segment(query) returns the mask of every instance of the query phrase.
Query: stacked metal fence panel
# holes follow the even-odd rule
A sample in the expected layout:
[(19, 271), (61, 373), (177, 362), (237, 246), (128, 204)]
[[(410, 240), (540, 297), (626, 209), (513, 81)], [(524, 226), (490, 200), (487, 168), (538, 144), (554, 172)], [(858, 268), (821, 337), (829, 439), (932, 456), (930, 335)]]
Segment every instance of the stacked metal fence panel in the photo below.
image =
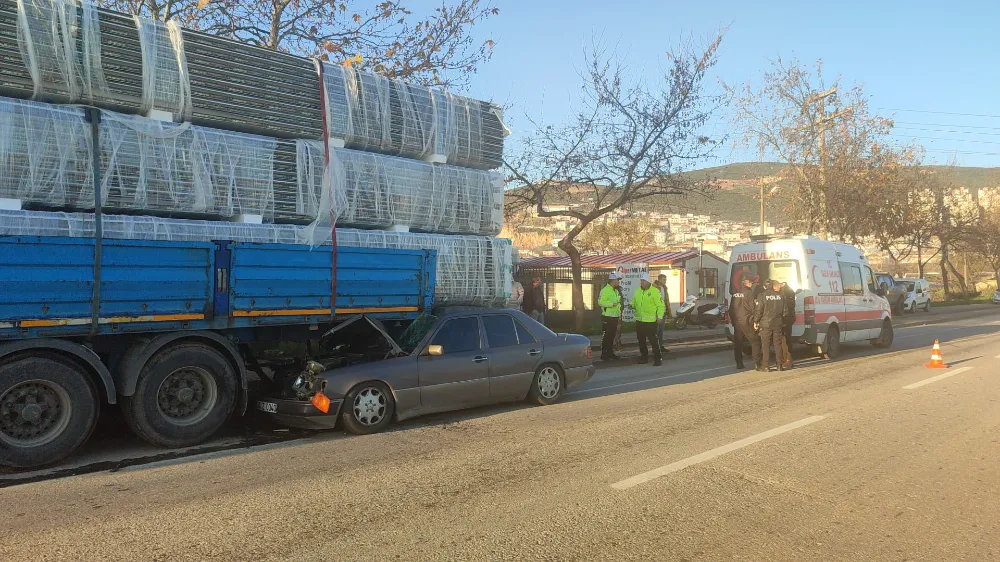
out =
[[(183, 29), (174, 22), (164, 23), (109, 11), (75, 0), (0, 0), (0, 199), (18, 199), (28, 214), (0, 216), (21, 225), (24, 233), (51, 225), (58, 216), (69, 235), (93, 235), (93, 216), (78, 213), (94, 209), (93, 130), (83, 106), (99, 106), (97, 176), (108, 236), (160, 239), (275, 241), (304, 244), (322, 244), (336, 220), (339, 245), (439, 250), (439, 303), (446, 304), (501, 305), (510, 285), (510, 242), (492, 239), (502, 227), (503, 179), (493, 169), (501, 166), (505, 128), (499, 106), (341, 66), (327, 64)], [(226, 223), (217, 219), (272, 223), (268, 224)]]
[[(308, 223), (333, 213), (339, 224), (365, 228), (385, 228), (402, 225), (417, 231), (464, 234), (497, 235), (502, 225), (503, 178), (495, 172), (431, 164), (419, 161), (345, 149), (332, 149), (329, 173), (322, 141), (290, 141), (186, 124), (178, 124), (106, 111), (99, 126), (102, 203), (110, 211), (140, 212), (176, 216), (231, 217), (256, 214), (268, 221)], [(80, 107), (0, 98), (0, 198), (19, 199), (28, 207), (43, 209), (82, 210), (93, 209), (91, 126)]]
[(21, 0), (0, 0), (0, 94), (60, 103), (83, 102), (126, 113), (168, 112), (177, 120), (188, 120), (199, 125), (289, 139), (323, 139), (323, 106), (327, 108), (328, 137), (343, 140), (347, 147), (488, 170), (501, 165), (505, 131), (499, 106), (337, 65), (323, 64), (325, 100), (314, 61), (183, 29), (174, 24), (145, 20), (67, 0)]
[[(513, 262), (512, 247), (509, 240), (474, 236), (443, 235), (391, 232), (337, 228), (338, 246), (370, 248), (415, 249), (432, 249), (437, 251), (437, 268), (436, 301), (440, 305), (503, 306), (509, 296)], [(229, 240), (245, 242), (303, 244), (315, 237), (329, 244), (330, 232), (313, 233), (306, 227), (294, 225), (261, 225), (211, 221), (174, 219), (146, 216), (105, 215), (102, 220), (103, 236), (113, 239), (127, 239), (184, 241)], [(0, 236), (16, 235), (89, 237), (94, 235), (94, 219), (92, 214), (31, 211), (0, 211)]]
[(323, 76), (327, 113), (327, 131), (329, 138), (342, 140), (347, 147), (421, 159), (432, 159), (449, 164), (484, 169), (496, 168), (502, 164), (503, 141), (505, 134), (500, 108), (492, 104), (450, 94), (431, 88), (414, 85), (344, 66), (323, 64)]

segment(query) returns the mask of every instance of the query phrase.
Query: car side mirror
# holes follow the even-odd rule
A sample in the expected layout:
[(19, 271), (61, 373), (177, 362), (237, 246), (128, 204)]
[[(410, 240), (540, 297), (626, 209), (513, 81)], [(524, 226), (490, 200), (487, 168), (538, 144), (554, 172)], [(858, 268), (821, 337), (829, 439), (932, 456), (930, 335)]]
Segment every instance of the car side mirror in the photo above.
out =
[(427, 349), (427, 354), (431, 356), (439, 356), (443, 355), (443, 347), (440, 345), (429, 345)]

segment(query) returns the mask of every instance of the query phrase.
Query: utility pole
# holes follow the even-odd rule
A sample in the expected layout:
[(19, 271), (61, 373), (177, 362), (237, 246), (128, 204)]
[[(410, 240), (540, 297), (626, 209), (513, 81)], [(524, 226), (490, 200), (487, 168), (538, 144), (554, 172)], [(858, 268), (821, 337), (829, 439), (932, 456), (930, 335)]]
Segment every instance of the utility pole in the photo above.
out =
[(840, 110), (831, 115), (826, 116), (826, 99), (836, 94), (837, 85), (825, 91), (815, 94), (809, 97), (804, 101), (802, 111), (804, 115), (808, 115), (808, 106), (818, 102), (818, 118), (807, 126), (818, 129), (819, 168), (818, 205), (820, 229), (819, 237), (824, 240), (828, 240), (829, 234), (826, 171), (826, 164), (827, 156), (826, 152), (825, 133), (835, 119), (853, 112), (853, 108), (849, 107)]
[(765, 223), (764, 200), (764, 183), (762, 178), (758, 178), (758, 182), (760, 186), (760, 235), (765, 235)]
[(699, 297), (704, 297), (704, 277), (703, 256), (704, 238), (699, 240), (700, 247), (699, 250)]

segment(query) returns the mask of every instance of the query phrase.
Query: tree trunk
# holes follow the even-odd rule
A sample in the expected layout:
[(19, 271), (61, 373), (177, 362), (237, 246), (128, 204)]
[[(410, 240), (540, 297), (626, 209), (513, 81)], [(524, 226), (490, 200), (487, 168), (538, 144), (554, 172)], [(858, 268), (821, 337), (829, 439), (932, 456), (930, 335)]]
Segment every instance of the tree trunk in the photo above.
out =
[(925, 264), (922, 258), (922, 246), (919, 242), (916, 246), (917, 253), (918, 267), (918, 278), (924, 278), (924, 268)]
[(946, 299), (950, 297), (950, 287), (949, 274), (947, 266), (948, 260), (948, 251), (947, 244), (942, 240), (941, 257), (939, 263), (943, 287)]
[(585, 310), (582, 287), (582, 262), (580, 253), (573, 243), (576, 236), (582, 230), (583, 226), (578, 225), (565, 236), (558, 244), (559, 248), (567, 254), (571, 261), (572, 283), (572, 304), (574, 315), (574, 329), (577, 333), (581, 333), (584, 329), (585, 321)]

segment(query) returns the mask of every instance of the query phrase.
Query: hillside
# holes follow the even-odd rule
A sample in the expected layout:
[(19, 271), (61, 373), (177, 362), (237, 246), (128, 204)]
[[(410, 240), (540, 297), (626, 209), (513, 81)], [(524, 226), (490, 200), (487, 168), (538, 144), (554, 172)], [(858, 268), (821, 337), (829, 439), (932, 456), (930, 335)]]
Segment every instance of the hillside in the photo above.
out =
[[(665, 197), (658, 200), (648, 200), (634, 206), (636, 210), (657, 210), (708, 215), (731, 221), (756, 221), (760, 211), (759, 196), (760, 190), (758, 180), (763, 179), (766, 191), (782, 184), (779, 180), (782, 164), (773, 162), (744, 162), (696, 170), (686, 173), (695, 178), (709, 178), (717, 181), (721, 189), (710, 199), (698, 196), (680, 197)], [(1000, 168), (928, 166), (942, 175), (945, 184), (966, 187), (974, 192), (983, 187), (1000, 185)], [(791, 189), (779, 189), (775, 195), (768, 195), (765, 204), (766, 219), (773, 224), (783, 225), (788, 214), (784, 211), (788, 208), (793, 194)], [(571, 204), (584, 201), (586, 195), (568, 190), (549, 204)]]

